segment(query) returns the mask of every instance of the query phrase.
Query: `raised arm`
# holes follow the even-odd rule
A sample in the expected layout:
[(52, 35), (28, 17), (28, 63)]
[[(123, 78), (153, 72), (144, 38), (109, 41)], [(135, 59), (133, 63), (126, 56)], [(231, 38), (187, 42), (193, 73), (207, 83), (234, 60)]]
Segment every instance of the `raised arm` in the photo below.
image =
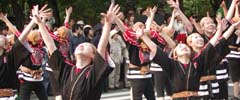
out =
[(165, 41), (167, 42), (168, 46), (169, 47), (173, 49), (174, 47), (175, 49), (176, 44), (174, 40), (168, 35), (167, 36), (167, 31), (166, 33), (164, 28), (168, 28), (169, 27), (165, 27), (164, 26), (163, 31), (159, 32), (159, 35), (164, 38)]
[(67, 9), (66, 10), (66, 16), (64, 22), (65, 26), (68, 28), (69, 28), (69, 24), (70, 16), (72, 12), (72, 7), (71, 6)]
[(170, 3), (170, 6), (174, 8), (179, 14), (185, 26), (185, 28), (186, 28), (188, 33), (191, 33), (193, 29), (193, 27), (191, 23), (185, 15), (181, 10), (179, 7), (179, 1), (177, 0), (176, 1), (175, 3), (173, 0), (168, 0), (169, 1), (167, 1), (169, 5)]
[(150, 8), (149, 13), (147, 20), (145, 24), (146, 24), (146, 30), (150, 30), (152, 22), (154, 18), (155, 14), (157, 10), (157, 7), (155, 6), (152, 8)]
[[(117, 18), (116, 17), (115, 22), (121, 31), (121, 32), (125, 32), (127, 30), (126, 27), (122, 21), (118, 16)], [(119, 16), (121, 15), (117, 15)]]
[[(1, 19), (4, 23), (5, 21), (5, 23), (8, 27), (14, 34), (18, 33), (18, 29), (7, 19), (7, 13), (5, 16), (1, 11), (0, 13), (0, 21)], [(19, 35), (20, 35), (20, 34), (19, 33)]]
[(235, 23), (230, 26), (226, 32), (225, 30), (225, 33), (221, 36), (227, 40), (232, 34), (235, 29), (235, 28), (240, 26), (240, 21), (239, 21)]
[(220, 18), (216, 18), (217, 23), (218, 23), (217, 27), (217, 31), (214, 36), (210, 39), (209, 43), (210, 43), (214, 46), (216, 46), (217, 42), (219, 38), (222, 34), (222, 30), (223, 24), (222, 20)]
[(40, 32), (44, 42), (46, 46), (47, 47), (50, 54), (51, 56), (52, 54), (56, 49), (57, 51), (57, 48), (53, 40), (49, 34), (44, 24), (41, 20), (39, 16), (38, 8), (34, 8), (33, 12), (32, 10), (33, 20), (39, 27)]
[(148, 47), (150, 50), (150, 54), (153, 58), (156, 54), (157, 50), (157, 45), (151, 40), (150, 39), (145, 33), (144, 35), (143, 29), (137, 29), (136, 33), (137, 37), (143, 41)]
[(104, 16), (104, 22), (105, 20), (104, 24), (101, 37), (99, 41), (99, 43), (97, 49), (98, 53), (105, 59), (106, 59), (105, 55), (108, 41), (110, 31), (112, 23), (114, 22), (115, 19), (116, 21), (118, 10), (119, 12), (120, 8), (118, 5), (113, 6), (115, 5), (112, 3), (109, 8), (106, 14), (103, 13), (100, 15)]
[(224, 0), (222, 0), (222, 2), (220, 6), (221, 7), (222, 7), (224, 14), (224, 19), (227, 15), (227, 11), (228, 13), (226, 5)]
[(172, 28), (173, 29), (174, 22), (175, 18), (175, 9), (174, 11), (173, 9), (172, 14), (170, 21), (168, 25), (168, 28)]
[(191, 22), (194, 26), (199, 34), (203, 34), (204, 33), (199, 24), (200, 23), (197, 23), (195, 19), (192, 17), (190, 17), (190, 20)]
[(232, 2), (228, 11), (227, 10), (227, 15), (224, 17), (229, 21), (230, 21), (233, 15), (235, 6), (237, 4), (238, 0), (232, 0)]

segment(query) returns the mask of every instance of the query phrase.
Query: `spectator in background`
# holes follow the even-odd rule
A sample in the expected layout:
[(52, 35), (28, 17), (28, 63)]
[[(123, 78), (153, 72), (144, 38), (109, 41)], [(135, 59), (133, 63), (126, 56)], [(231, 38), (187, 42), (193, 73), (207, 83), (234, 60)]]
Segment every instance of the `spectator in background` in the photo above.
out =
[(73, 55), (75, 48), (76, 48), (78, 44), (85, 42), (83, 34), (83, 31), (80, 25), (78, 24), (74, 24), (72, 28), (72, 32), (73, 32), (70, 36), (70, 40), (69, 38), (70, 44), (70, 50), (71, 60), (74, 61), (74, 55), (73, 57), (74, 53)]
[(119, 34), (117, 34), (118, 30), (115, 29), (110, 32), (109, 42), (110, 46), (110, 56), (113, 60), (115, 64), (115, 68), (111, 74), (109, 76), (109, 88), (112, 89), (118, 89), (120, 85), (119, 84), (120, 74), (120, 70), (121, 64), (123, 61), (123, 57), (125, 57), (121, 54), (123, 54), (123, 50), (126, 49), (126, 45), (123, 40)]
[(88, 25), (85, 25), (83, 28), (83, 30), (85, 38), (85, 42), (91, 42), (92, 38), (93, 40), (94, 34), (92, 26)]

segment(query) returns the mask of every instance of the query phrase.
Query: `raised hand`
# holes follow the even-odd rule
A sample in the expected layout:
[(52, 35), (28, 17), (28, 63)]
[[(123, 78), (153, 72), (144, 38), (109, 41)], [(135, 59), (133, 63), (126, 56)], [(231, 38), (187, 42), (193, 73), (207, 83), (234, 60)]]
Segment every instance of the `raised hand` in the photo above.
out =
[(40, 16), (39, 10), (37, 9), (39, 9), (38, 6), (39, 5), (37, 5), (33, 7), (32, 12), (32, 16), (30, 18), (37, 24), (38, 24), (42, 22)]
[(176, 8), (174, 9), (179, 9), (179, 1), (177, 0), (176, 1), (175, 3), (173, 0), (168, 0), (167, 2), (170, 6), (171, 7)]
[(5, 14), (2, 12), (0, 12), (0, 20), (5, 21), (7, 18), (7, 14), (3, 15)]
[(226, 7), (225, 1), (223, 0), (222, 1), (220, 5), (220, 7)]
[(216, 16), (217, 26), (217, 30), (223, 29), (222, 28), (223, 23), (221, 19), (222, 18), (217, 17)]
[(117, 17), (117, 15), (120, 9), (121, 8), (117, 5), (114, 6), (114, 4), (111, 4), (106, 14), (105, 13), (101, 13), (101, 14), (104, 18), (105, 19), (105, 23), (113, 23)]
[(46, 19), (51, 17), (52, 15), (52, 11), (49, 7), (49, 9), (46, 9), (47, 5), (47, 4), (43, 6), (39, 11), (39, 16), (42, 18)]
[(191, 16), (189, 19), (193, 25), (194, 22), (195, 23), (196, 23), (196, 19)]
[(69, 7), (69, 8), (65, 10), (66, 14), (66, 15), (70, 15), (72, 12), (72, 6)]
[(150, 8), (150, 15), (154, 15), (156, 13), (157, 9), (157, 7), (155, 6), (152, 8)]

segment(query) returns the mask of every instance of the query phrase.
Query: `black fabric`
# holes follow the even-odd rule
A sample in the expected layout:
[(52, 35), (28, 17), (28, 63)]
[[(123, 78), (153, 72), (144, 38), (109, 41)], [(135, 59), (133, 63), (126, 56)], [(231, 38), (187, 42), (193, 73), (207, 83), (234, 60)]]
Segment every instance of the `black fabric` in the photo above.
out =
[(21, 64), (29, 55), (30, 54), (26, 52), (24, 52), (28, 50), (22, 45), (18, 39), (16, 39), (16, 41), (12, 48), (9, 52), (5, 52), (1, 57), (0, 55), (0, 89), (5, 88), (11, 88), (16, 89), (17, 87), (18, 80), (17, 77), (16, 72), (18, 68)]
[(149, 64), (151, 63), (149, 62), (143, 63), (142, 64), (140, 59), (139, 56), (139, 49), (140, 51), (139, 47), (138, 47), (127, 42), (127, 47), (129, 54), (129, 60), (131, 64), (138, 66), (145, 66)]
[(239, 64), (240, 66), (240, 60), (228, 60), (229, 62), (229, 64), (230, 68), (229, 66), (230, 74), (231, 78), (233, 82), (236, 82), (240, 80), (240, 69)]
[(226, 81), (222, 81), (224, 82), (219, 82), (219, 87), (220, 85), (219, 90), (220, 88), (220, 93), (219, 94), (215, 96), (215, 99), (221, 100), (219, 99), (224, 100), (224, 99), (227, 100), (228, 98), (228, 82)]
[(170, 80), (168, 74), (164, 71), (158, 71), (156, 72), (152, 72), (154, 77), (154, 86), (157, 93), (157, 97), (162, 97), (166, 96), (164, 94), (164, 90), (166, 90), (167, 95), (170, 96), (172, 95), (172, 87), (170, 83)]
[(45, 89), (43, 85), (42, 81), (38, 82), (33, 82), (25, 81), (23, 82), (25, 83), (21, 84), (20, 89), (21, 90), (20, 93), (20, 100), (30, 100), (30, 95), (31, 97), (32, 90), (36, 92), (35, 93), (39, 99), (40, 100), (48, 100), (47, 96), (47, 92), (46, 94)]
[[(77, 73), (75, 73), (75, 68), (77, 67), (71, 66), (65, 63), (60, 52), (57, 49), (51, 56), (49, 62), (49, 66), (54, 70), (60, 70), (60, 73), (57, 80), (60, 84), (58, 85), (62, 88), (62, 92), (63, 100), (68, 100), (70, 99), (71, 91), (72, 93), (72, 100), (99, 100), (101, 95), (101, 86), (103, 82), (107, 77), (113, 69), (114, 68), (109, 67), (106, 62), (101, 56), (100, 54), (96, 54), (92, 64), (81, 69), (81, 72)], [(73, 87), (75, 82), (76, 82), (75, 87)], [(80, 76), (79, 76), (82, 72), (83, 74)], [(83, 70), (87, 70), (85, 71), (83, 72)], [(74, 88), (73, 90), (72, 92), (72, 88)], [(80, 78), (78, 79), (77, 79), (78, 77)]]
[[(207, 70), (211, 64), (210, 62), (212, 61), (212, 57), (215, 57), (215, 48), (214, 48), (211, 44), (207, 45), (205, 49), (197, 56), (196, 57), (193, 61), (188, 64), (188, 68), (186, 70), (181, 63), (170, 58), (168, 58), (168, 54), (164, 52), (163, 51), (161, 48), (157, 47), (157, 52), (154, 58), (153, 57), (153, 62), (162, 66), (164, 70), (168, 73), (173, 84), (172, 83), (173, 89), (173, 93), (176, 93), (184, 91), (198, 91), (200, 78), (203, 72)], [(188, 76), (189, 78), (189, 82), (187, 82), (188, 80)]]
[(154, 92), (153, 83), (151, 78), (147, 78), (145, 79), (135, 79), (130, 81), (130, 82), (132, 89), (132, 96), (133, 100), (142, 100), (142, 95), (144, 95), (147, 100), (155, 100)]

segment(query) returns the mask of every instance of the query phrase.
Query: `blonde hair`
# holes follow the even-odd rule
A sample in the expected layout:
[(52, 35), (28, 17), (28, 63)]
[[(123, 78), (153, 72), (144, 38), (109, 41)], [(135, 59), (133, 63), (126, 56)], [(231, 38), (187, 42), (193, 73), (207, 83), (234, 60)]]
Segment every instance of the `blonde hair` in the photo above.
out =
[(203, 17), (200, 21), (200, 27), (203, 27), (204, 25), (206, 20), (210, 19), (213, 20), (209, 17)]
[(188, 46), (189, 45), (190, 46), (192, 42), (192, 37), (197, 34), (197, 35), (201, 35), (197, 33), (193, 33), (189, 35), (186, 40)]
[(36, 44), (37, 43), (36, 39), (42, 36), (40, 34), (37, 30), (34, 30), (30, 32), (27, 37), (29, 41), (33, 44)]
[(68, 35), (69, 31), (69, 29), (64, 26), (62, 26), (57, 29), (58, 35), (59, 37), (63, 39)]

